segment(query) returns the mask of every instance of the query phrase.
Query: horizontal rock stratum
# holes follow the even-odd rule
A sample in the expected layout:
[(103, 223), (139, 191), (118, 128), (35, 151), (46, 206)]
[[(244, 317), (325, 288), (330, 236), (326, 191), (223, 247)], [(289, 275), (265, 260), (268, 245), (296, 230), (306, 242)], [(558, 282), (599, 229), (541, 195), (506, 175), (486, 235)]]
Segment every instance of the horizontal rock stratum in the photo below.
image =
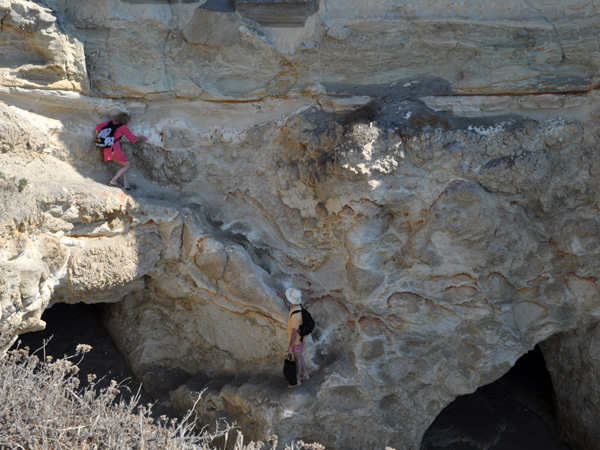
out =
[[(599, 56), (596, 39), (599, 12), (594, 2), (503, 2), (345, 1), (295, 2), (294, 17), (275, 23), (261, 20), (279, 9), (278, 2), (244, 2), (239, 11), (191, 2), (97, 1), (93, 6), (74, 0), (0, 0), (0, 268), (0, 318), (5, 347), (23, 333), (43, 328), (42, 312), (56, 303), (106, 303), (104, 323), (135, 374), (154, 398), (170, 402), (182, 412), (193, 406), (197, 392), (207, 389), (196, 407), (203, 421), (223, 416), (237, 422), (248, 437), (260, 440), (273, 433), (285, 440), (319, 441), (331, 449), (418, 448), (425, 430), (444, 407), (457, 397), (503, 376), (520, 356), (540, 342), (554, 382), (562, 424), (570, 440), (590, 449), (600, 445), (595, 422), (600, 405), (596, 385), (598, 363), (591, 349), (600, 312), (598, 281), (600, 171), (597, 79)], [(318, 325), (305, 351), (312, 380), (290, 393), (280, 372), (286, 349), (287, 308), (275, 293), (293, 285), (300, 290)], [(150, 137), (148, 142), (125, 146), (137, 191), (125, 191), (105, 186), (117, 167), (103, 162), (92, 142), (94, 126), (122, 109), (133, 115), (132, 132)]]

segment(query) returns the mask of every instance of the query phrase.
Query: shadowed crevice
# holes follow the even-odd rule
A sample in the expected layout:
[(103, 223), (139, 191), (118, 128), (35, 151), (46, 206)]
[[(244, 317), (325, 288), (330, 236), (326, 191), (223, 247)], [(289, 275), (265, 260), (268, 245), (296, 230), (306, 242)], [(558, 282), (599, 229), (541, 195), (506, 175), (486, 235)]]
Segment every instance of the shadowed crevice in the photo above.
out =
[[(114, 379), (120, 386), (120, 396), (116, 397), (116, 402), (122, 399), (127, 402), (140, 390), (140, 384), (134, 377), (125, 359), (118, 350), (101, 321), (101, 305), (91, 305), (79, 303), (73, 305), (59, 303), (44, 311), (42, 318), (46, 323), (46, 328), (41, 331), (22, 334), (14, 347), (29, 347), (30, 353), (38, 351), (38, 357), (51, 356), (56, 359), (74, 355), (79, 344), (86, 344), (91, 346), (92, 350), (85, 354), (78, 365), (79, 369), (78, 375), (82, 388), (88, 385), (88, 375), (96, 375), (98, 389), (107, 388)], [(158, 404), (153, 407), (153, 414), (156, 418), (162, 414), (172, 417), (179, 416), (174, 409)], [(144, 405), (155, 403), (153, 399), (142, 390), (139, 404)], [(71, 362), (80, 361), (78, 357)], [(46, 340), (45, 349), (42, 349)]]
[(473, 450), (485, 448), (491, 450), (530, 450), (534, 449), (555, 450), (570, 450), (569, 446), (559, 440), (554, 406), (554, 393), (551, 379), (546, 367), (541, 350), (537, 346), (533, 350), (521, 357), (510, 371), (498, 380), (480, 388), (474, 393), (459, 397), (441, 412), (424, 435), (420, 450)]

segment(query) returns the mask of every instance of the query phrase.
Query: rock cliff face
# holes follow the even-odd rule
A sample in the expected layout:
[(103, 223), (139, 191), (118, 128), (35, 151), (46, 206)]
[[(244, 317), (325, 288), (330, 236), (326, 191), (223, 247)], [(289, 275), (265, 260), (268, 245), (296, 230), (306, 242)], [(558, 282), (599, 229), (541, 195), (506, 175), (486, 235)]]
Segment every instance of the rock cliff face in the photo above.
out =
[[(240, 424), (248, 437), (261, 439), (274, 432), (284, 439), (316, 440), (332, 448), (418, 448), (422, 435), (439, 412), (456, 397), (503, 376), (520, 356), (541, 341), (570, 438), (591, 448), (599, 445), (592, 420), (600, 405), (594, 385), (596, 364), (587, 357), (600, 314), (600, 296), (597, 287), (600, 219), (598, 204), (600, 163), (596, 79), (600, 60), (596, 40), (599, 12), (593, 2), (414, 2), (408, 1), (234, 2), (218, 8), (214, 2), (154, 2), (98, 1), (92, 6), (73, 0), (0, 0), (0, 190), (3, 200), (0, 215), (0, 316), (5, 346), (20, 334), (44, 327), (41, 312), (56, 303), (106, 303), (105, 325), (147, 392), (184, 410), (193, 406), (198, 391), (207, 388), (197, 408), (203, 420), (225, 415)], [(306, 352), (312, 379), (291, 393), (279, 373), (286, 348), (287, 309), (275, 293), (293, 285), (300, 290), (318, 325)], [(138, 190), (125, 192), (105, 185), (117, 168), (104, 163), (91, 142), (93, 126), (121, 109), (133, 114), (132, 132), (150, 137), (146, 143), (125, 146)], [(574, 386), (569, 373), (575, 367), (583, 381)]]

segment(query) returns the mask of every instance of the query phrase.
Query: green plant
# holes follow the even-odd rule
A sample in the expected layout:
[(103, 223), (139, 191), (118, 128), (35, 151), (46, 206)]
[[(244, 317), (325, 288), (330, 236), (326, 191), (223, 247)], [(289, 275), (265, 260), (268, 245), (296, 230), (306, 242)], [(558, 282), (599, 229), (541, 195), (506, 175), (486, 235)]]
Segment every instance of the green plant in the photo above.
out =
[(22, 178), (19, 180), (18, 187), (19, 192), (21, 192), (24, 190), (28, 183), (27, 179), (23, 178)]

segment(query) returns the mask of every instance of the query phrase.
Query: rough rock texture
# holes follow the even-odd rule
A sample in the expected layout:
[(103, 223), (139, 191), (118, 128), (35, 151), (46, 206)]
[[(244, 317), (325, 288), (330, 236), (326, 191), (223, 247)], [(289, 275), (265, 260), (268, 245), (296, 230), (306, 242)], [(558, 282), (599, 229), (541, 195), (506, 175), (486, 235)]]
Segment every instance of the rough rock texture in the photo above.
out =
[[(3, 337), (12, 342), (17, 334), (41, 328), (43, 310), (56, 302), (108, 303), (104, 323), (139, 380), (154, 398), (167, 397), (182, 411), (193, 405), (197, 391), (208, 388), (197, 408), (204, 420), (223, 415), (237, 421), (252, 439), (276, 433), (283, 439), (313, 439), (333, 448), (417, 448), (427, 427), (448, 402), (504, 375), (520, 356), (543, 340), (596, 324), (600, 318), (600, 297), (597, 286), (600, 220), (597, 203), (600, 167), (596, 78), (598, 61), (596, 5), (586, 2), (407, 2), (323, 1), (301, 28), (267, 28), (238, 13), (199, 10), (195, 3), (151, 4), (98, 1), (93, 9), (76, 0), (47, 0), (44, 7), (28, 1), (4, 0), (0, 49), (11, 57), (0, 62), (0, 191), (3, 201), (0, 212), (1, 318)], [(312, 377), (303, 389), (288, 391), (279, 373), (285, 350), (287, 310), (275, 293), (293, 285), (301, 290), (319, 325), (305, 351)], [(104, 163), (90, 141), (94, 125), (120, 109), (133, 113), (132, 131), (149, 137), (149, 142), (125, 146), (138, 190), (126, 192), (104, 185), (117, 168)], [(551, 373), (559, 381), (564, 370), (557, 363)], [(21, 69), (30, 62), (44, 75)]]
[[(561, 1), (499, 2), (472, 0), (462, 2), (413, 0), (400, 3), (396, 1), (332, 0), (322, 1), (316, 14), (312, 14), (313, 1), (237, 1), (239, 7), (251, 14), (270, 7), (276, 11), (288, 5), (309, 9), (311, 14), (303, 27), (287, 28), (262, 27), (245, 14), (212, 12), (216, 23), (223, 14), (238, 16), (240, 40), (225, 39), (217, 52), (211, 43), (219, 36), (211, 33), (208, 41), (183, 39), (198, 18), (198, 3), (158, 4), (98, 1), (93, 8), (74, 0), (52, 0), (47, 2), (61, 15), (66, 29), (84, 43), (92, 87), (108, 96), (125, 98), (154, 96), (210, 99), (254, 99), (269, 95), (283, 95), (305, 90), (317, 83), (365, 84), (395, 82), (402, 79), (430, 74), (443, 76), (457, 93), (513, 93), (587, 90), (595, 87), (600, 59), (596, 44), (598, 7), (592, 2), (580, 0)], [(288, 16), (283, 12), (277, 12), (283, 22)]]
[(2, 35), (0, 42), (0, 53), (2, 57), (2, 67), (0, 67), (0, 85), (4, 86), (81, 91), (86, 89), (87, 85), (84, 56), (82, 47), (76, 38), (60, 32), (57, 19), (50, 10), (30, 1), (10, 0), (1, 0), (0, 5), (0, 31)]

